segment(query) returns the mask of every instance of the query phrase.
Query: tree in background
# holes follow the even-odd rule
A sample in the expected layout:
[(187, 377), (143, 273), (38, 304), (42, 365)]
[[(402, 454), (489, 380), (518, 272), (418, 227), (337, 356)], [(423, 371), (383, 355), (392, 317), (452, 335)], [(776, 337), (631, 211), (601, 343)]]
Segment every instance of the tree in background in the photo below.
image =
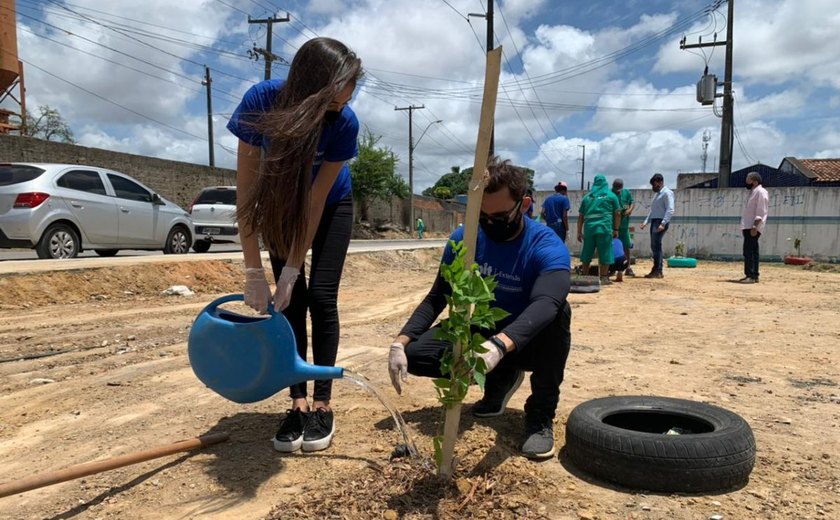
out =
[(54, 141), (75, 144), (73, 133), (68, 124), (62, 117), (57, 109), (53, 108), (48, 105), (42, 105), (38, 107), (39, 117), (34, 117), (27, 112), (26, 117), (25, 133), (23, 135), (49, 141)]
[(452, 166), (450, 172), (442, 175), (434, 185), (426, 189), (421, 193), (424, 195), (439, 198), (450, 198), (467, 193), (468, 184), (473, 168), (470, 167), (462, 171), (459, 166)]
[[(434, 197), (441, 199), (448, 199), (460, 195), (468, 194), (468, 183), (472, 174), (473, 168), (471, 167), (461, 170), (459, 166), (452, 166), (450, 172), (442, 175), (434, 185), (422, 191), (422, 195)], [(520, 167), (527, 175), (529, 189), (534, 189), (534, 170), (526, 167)]]
[(382, 136), (376, 136), (366, 127), (364, 133), (360, 138), (358, 156), (349, 164), (352, 180), (353, 195), (359, 206), (359, 220), (369, 220), (369, 206), (375, 199), (387, 200), (393, 197), (404, 199), (409, 196), (409, 187), (403, 178), (396, 173), (396, 165), (399, 159), (389, 148), (377, 146)]

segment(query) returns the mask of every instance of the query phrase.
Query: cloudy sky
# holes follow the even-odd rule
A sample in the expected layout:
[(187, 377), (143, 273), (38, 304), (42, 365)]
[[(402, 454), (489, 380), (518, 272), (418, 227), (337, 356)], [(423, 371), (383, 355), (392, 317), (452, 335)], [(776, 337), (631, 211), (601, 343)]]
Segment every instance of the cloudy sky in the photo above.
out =
[[(426, 105), (414, 113), (415, 139), (426, 130), (415, 151), (415, 185), (418, 192), (455, 166), (467, 167), (473, 160), (484, 72), (485, 18), (467, 15), (486, 13), (486, 0), (118, 0), (17, 0), (19, 54), (25, 63), (29, 107), (46, 104), (59, 109), (82, 145), (205, 164), (208, 160), (206, 90), (202, 83), (205, 63), (211, 70), (216, 163), (234, 168), (236, 140), (224, 127), (244, 90), (264, 76), (264, 62), (249, 59), (248, 49), (265, 46), (266, 28), (247, 19), (289, 14), (292, 22), (274, 24), (274, 52), (289, 61), (301, 43), (317, 35), (341, 39), (361, 56), (368, 75), (351, 102), (361, 121), (401, 158), (399, 171), (408, 176), (408, 115), (395, 106)], [(587, 180), (597, 173), (623, 177), (631, 187), (644, 186), (653, 171), (661, 171), (673, 186), (678, 172), (702, 172), (703, 135), (709, 135), (707, 171), (717, 170), (720, 130), (719, 107), (701, 106), (695, 99), (695, 85), (706, 65), (722, 82), (724, 47), (683, 52), (678, 43), (684, 35), (689, 43), (726, 39), (726, 3), (709, 0), (507, 0), (495, 2), (495, 43), (504, 49), (496, 118), (496, 152), (536, 171), (538, 188), (548, 189), (559, 179), (579, 187), (582, 151), (585, 145)], [(759, 162), (777, 166), (784, 157), (840, 157), (840, 54), (836, 50), (840, 21), (837, 0), (738, 0), (735, 6), (734, 53), (735, 126), (734, 170)], [(271, 76), (284, 78), (289, 68), (276, 61)]]

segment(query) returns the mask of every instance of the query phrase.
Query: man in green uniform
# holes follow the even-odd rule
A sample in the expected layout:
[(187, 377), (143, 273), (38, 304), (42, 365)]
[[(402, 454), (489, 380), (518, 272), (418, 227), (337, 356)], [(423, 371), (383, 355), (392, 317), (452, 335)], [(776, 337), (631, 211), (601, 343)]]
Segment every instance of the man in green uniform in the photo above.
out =
[(418, 233), (418, 238), (422, 240), (424, 238), (425, 224), (422, 218), (417, 218), (416, 228)]
[(629, 228), (630, 216), (635, 208), (634, 202), (634, 198), (630, 190), (624, 188), (624, 184), (622, 179), (618, 178), (613, 181), (612, 191), (618, 198), (621, 211), (621, 219), (618, 238), (621, 240), (623, 246), (625, 258), (628, 266), (625, 272), (626, 276), (635, 276), (635, 274), (630, 266), (631, 242), (630, 232)]
[(578, 233), (578, 241), (583, 243), (580, 259), (582, 264), (582, 273), (587, 274), (596, 248), (599, 256), (599, 272), (601, 284), (606, 285), (612, 284), (609, 278), (609, 267), (614, 261), (612, 246), (612, 238), (618, 238), (621, 215), (621, 210), (618, 198), (609, 188), (606, 178), (599, 174), (594, 179), (592, 190), (582, 200), (580, 205), (577, 229)]

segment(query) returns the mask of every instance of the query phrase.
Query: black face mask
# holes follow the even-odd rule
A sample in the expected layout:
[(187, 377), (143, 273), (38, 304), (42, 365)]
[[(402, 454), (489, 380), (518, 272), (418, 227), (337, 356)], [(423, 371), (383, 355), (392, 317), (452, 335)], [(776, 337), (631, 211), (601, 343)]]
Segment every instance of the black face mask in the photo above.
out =
[(751, 190), (755, 187), (755, 185), (751, 183), (746, 183), (745, 185), (746, 189)]
[(520, 200), (511, 212), (515, 215), (510, 221), (510, 213), (503, 217), (479, 217), (479, 225), (489, 239), (498, 242), (504, 242), (509, 240), (515, 236), (519, 231), (522, 223), (523, 214), (519, 211), (522, 203)]
[(334, 123), (339, 119), (341, 112), (339, 111), (327, 111), (324, 116), (324, 120), (329, 124), (333, 124)]

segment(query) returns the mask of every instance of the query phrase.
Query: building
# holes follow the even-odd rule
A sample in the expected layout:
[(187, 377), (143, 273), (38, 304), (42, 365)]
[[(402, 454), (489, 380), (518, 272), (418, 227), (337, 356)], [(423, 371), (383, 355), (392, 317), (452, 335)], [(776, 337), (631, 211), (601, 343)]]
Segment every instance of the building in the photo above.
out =
[[(840, 158), (816, 159), (798, 159), (794, 157), (785, 157), (777, 168), (759, 163), (734, 171), (730, 175), (729, 187), (739, 187), (745, 184), (747, 175), (754, 170), (762, 176), (762, 184), (766, 187), (791, 187), (800, 186), (833, 187), (840, 186)], [(678, 189), (718, 188), (717, 174), (704, 174), (678, 174)]]

